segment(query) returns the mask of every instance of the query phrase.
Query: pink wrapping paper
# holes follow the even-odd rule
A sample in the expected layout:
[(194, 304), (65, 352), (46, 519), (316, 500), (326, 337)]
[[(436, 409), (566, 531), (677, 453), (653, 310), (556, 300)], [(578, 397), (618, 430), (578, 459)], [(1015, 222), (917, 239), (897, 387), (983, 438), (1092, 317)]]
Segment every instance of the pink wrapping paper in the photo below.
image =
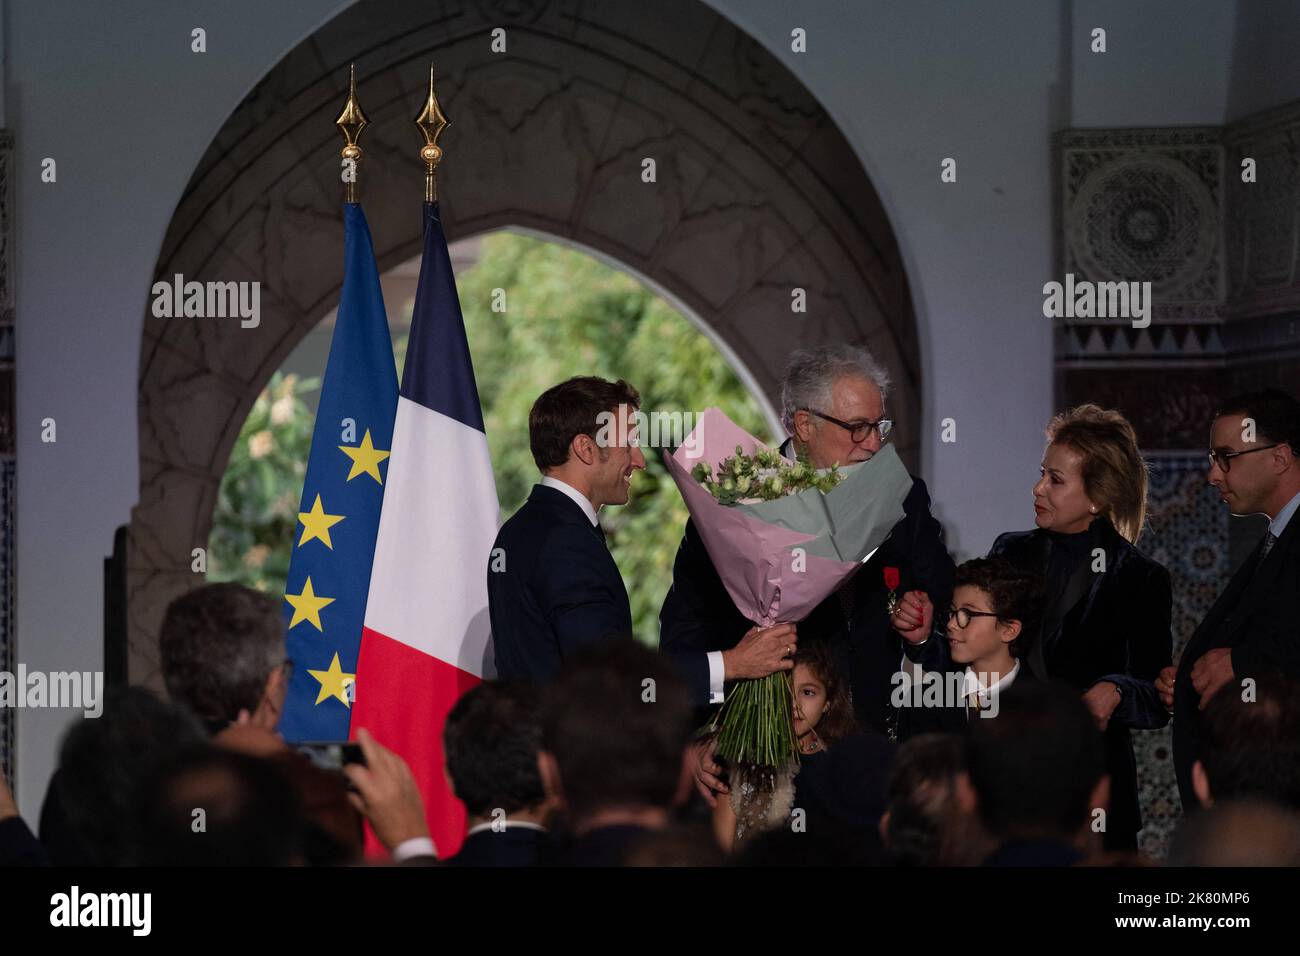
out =
[[(744, 616), (761, 626), (800, 621), (837, 588), (861, 564), (828, 559), (805, 553), (797, 559), (803, 570), (795, 570), (796, 558), (791, 549), (817, 539), (824, 529), (811, 528), (805, 533), (768, 524), (751, 514), (719, 503), (690, 473), (701, 460), (716, 468), (723, 459), (734, 456), (737, 445), (748, 455), (765, 446), (714, 407), (703, 412), (689, 438), (672, 456), (664, 452), (665, 464), (680, 491), (714, 565), (734, 603)], [(693, 457), (687, 454), (689, 448), (699, 452)]]

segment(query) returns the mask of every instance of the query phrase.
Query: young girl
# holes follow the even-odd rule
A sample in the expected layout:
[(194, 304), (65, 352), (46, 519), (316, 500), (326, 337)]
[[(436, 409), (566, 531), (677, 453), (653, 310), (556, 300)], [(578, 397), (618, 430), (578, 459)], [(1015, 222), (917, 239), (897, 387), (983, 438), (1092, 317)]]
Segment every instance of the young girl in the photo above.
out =
[[(800, 807), (801, 781), (816, 775), (823, 767), (827, 748), (855, 731), (856, 723), (848, 684), (825, 642), (811, 641), (796, 651), (791, 679), (793, 698), (793, 721), (800, 762), (794, 777), (779, 781), (770, 811), (762, 823), (763, 830), (788, 825), (792, 809)], [(713, 816), (715, 836), (724, 851), (730, 852), (737, 839), (737, 819), (731, 800), (719, 800)]]

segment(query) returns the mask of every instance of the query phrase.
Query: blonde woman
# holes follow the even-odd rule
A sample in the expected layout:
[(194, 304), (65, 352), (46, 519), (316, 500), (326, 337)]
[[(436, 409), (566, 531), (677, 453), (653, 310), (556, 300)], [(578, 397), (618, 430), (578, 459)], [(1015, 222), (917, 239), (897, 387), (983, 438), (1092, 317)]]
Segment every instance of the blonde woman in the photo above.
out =
[[(1024, 571), (1042, 575), (1046, 583), (1046, 602), (1039, 630), (1022, 654), (1035, 677), (1057, 680), (1076, 689), (1103, 731), (1110, 784), (1109, 810), (1102, 819), (1106, 849), (1134, 849), (1141, 823), (1131, 729), (1159, 729), (1170, 719), (1153, 683), (1172, 658), (1171, 591), (1168, 571), (1134, 546), (1146, 520), (1147, 475), (1132, 426), (1121, 413), (1086, 403), (1054, 417), (1048, 426), (1039, 479), (1032, 489), (1036, 529), (999, 535), (989, 553)], [(922, 595), (908, 593), (894, 625), (905, 629), (933, 616)]]
[(1134, 849), (1141, 822), (1130, 730), (1162, 728), (1169, 719), (1154, 686), (1155, 677), (1172, 661), (1171, 589), (1168, 571), (1134, 546), (1146, 520), (1147, 474), (1133, 427), (1121, 413), (1086, 403), (1054, 417), (1047, 428), (1048, 441), (1033, 494), (1036, 529), (1000, 535), (989, 552), (1025, 569), (1044, 574), (1047, 584), (1047, 603), (1038, 638), (1028, 651), (1037, 673), (1076, 687), (1104, 732), (1111, 798), (1104, 831), (1107, 849)]

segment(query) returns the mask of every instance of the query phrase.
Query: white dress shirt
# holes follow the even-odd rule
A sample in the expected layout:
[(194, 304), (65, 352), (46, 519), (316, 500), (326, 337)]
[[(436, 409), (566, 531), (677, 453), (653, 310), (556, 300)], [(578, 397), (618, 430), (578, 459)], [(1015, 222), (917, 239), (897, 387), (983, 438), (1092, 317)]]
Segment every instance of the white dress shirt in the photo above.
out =
[(1013, 664), (1013, 668), (990, 687), (986, 688), (982, 686), (975, 671), (968, 664), (964, 676), (963, 699), (968, 710), (970, 705), (970, 697), (975, 696), (977, 709), (984, 710), (988, 708), (991, 700), (1013, 684), (1017, 677), (1020, 667), (1020, 663), (1017, 659)]
[(394, 848), (391, 855), (394, 862), (399, 863), (414, 857), (428, 856), (437, 857), (437, 852), (433, 841), (428, 837), (415, 837), (404, 841)]
[[(500, 823), (500, 828), (495, 832), (503, 832), (509, 829), (530, 829), (545, 832), (546, 828), (534, 822), (513, 820), (506, 819)], [(491, 831), (497, 824), (493, 821), (486, 821), (470, 828), (467, 832), (467, 837), (472, 836), (480, 832)]]
[(549, 476), (543, 476), (540, 482), (542, 486), (551, 488), (561, 492), (578, 504), (594, 527), (598, 524), (597, 512), (589, 499), (575, 488), (559, 479)]
[(1275, 538), (1280, 538), (1292, 517), (1300, 507), (1300, 492), (1288, 502), (1270, 522), (1268, 530)]

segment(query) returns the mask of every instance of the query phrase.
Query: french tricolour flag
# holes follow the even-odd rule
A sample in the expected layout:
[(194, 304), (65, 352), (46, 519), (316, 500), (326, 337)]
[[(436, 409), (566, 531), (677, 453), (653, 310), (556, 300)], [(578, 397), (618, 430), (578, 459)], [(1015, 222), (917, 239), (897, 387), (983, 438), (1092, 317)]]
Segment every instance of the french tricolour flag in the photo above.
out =
[(442, 732), (446, 716), (460, 695), (493, 673), (486, 586), (489, 555), (498, 528), (499, 506), (465, 329), (437, 204), (426, 202), (423, 257), (401, 385), (357, 667), (352, 733), (365, 726), (379, 742), (405, 757), (421, 788), (432, 836), (441, 858), (455, 854), (463, 839), (465, 810), (447, 789), (443, 773)]

